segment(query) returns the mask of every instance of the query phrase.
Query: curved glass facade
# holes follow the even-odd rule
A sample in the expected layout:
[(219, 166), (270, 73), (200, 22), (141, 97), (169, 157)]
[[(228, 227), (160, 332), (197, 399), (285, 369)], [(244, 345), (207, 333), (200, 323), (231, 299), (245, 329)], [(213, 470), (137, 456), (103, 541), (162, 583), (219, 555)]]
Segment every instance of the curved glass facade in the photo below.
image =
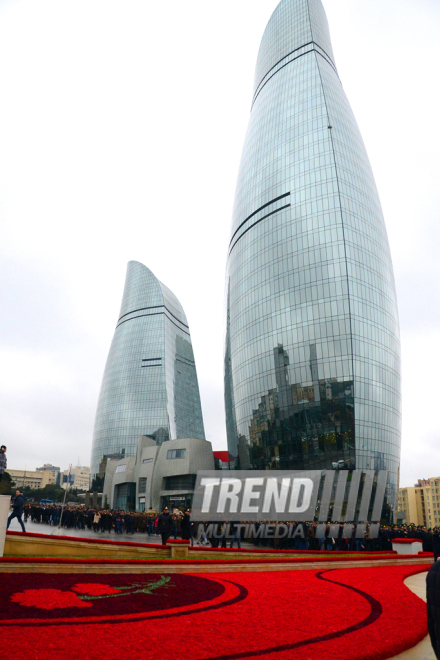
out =
[(341, 468), (388, 469), (388, 513), (395, 507), (400, 449), (400, 349), (397, 304), (389, 246), (376, 186), (361, 136), (337, 73), (325, 13), (320, 0), (282, 0), (275, 10), (264, 33), (257, 60), (253, 103), (238, 176), (227, 268), (227, 324), (225, 362), (225, 397), (229, 452), (240, 458), (240, 468), (275, 469)]
[(92, 475), (97, 474), (102, 457), (116, 454), (122, 456), (135, 455), (139, 438), (142, 434), (151, 437), (159, 444), (169, 439), (192, 438), (205, 439), (200, 398), (195, 364), (188, 324), (182, 307), (174, 294), (155, 277), (148, 268), (136, 261), (131, 261), (128, 265), (121, 310), (105, 368), (97, 409), (94, 432), (91, 465)]

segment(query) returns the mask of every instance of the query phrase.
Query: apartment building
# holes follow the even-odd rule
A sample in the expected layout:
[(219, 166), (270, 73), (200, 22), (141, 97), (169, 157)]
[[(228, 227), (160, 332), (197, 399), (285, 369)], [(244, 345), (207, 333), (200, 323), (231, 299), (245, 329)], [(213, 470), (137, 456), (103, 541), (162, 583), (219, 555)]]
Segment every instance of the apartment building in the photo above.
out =
[(416, 525), (426, 526), (427, 528), (440, 526), (440, 476), (427, 479), (419, 479), (417, 483), (412, 487), (400, 488), (398, 494), (398, 510), (403, 513), (403, 517), (402, 522), (406, 524), (412, 523)]
[(56, 483), (56, 478), (50, 470), (40, 470), (36, 471), (28, 470), (20, 470), (8, 469), (7, 471), (15, 485), (16, 488), (22, 489), (26, 487), (33, 489), (43, 488), (48, 484), (52, 484)]

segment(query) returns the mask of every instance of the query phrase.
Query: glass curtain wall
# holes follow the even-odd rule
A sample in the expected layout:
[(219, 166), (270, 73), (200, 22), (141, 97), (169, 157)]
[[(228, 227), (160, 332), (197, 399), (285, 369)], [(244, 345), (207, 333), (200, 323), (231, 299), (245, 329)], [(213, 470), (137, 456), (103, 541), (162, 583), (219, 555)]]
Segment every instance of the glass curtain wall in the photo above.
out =
[(395, 506), (400, 447), (401, 404), (400, 389), (400, 349), (397, 305), (390, 251), (380, 203), (366, 150), (336, 69), (325, 13), (320, 0), (282, 0), (269, 21), (259, 49), (251, 114), (238, 176), (227, 268), (227, 323), (225, 361), (225, 398), (229, 452), (239, 458), (241, 468), (270, 469), (389, 469), (387, 496), (388, 515)]

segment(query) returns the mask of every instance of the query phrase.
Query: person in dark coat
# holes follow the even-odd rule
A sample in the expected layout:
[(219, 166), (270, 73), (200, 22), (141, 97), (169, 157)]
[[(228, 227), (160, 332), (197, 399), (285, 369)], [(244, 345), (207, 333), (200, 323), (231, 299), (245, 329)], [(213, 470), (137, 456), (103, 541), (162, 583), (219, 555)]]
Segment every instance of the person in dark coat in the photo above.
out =
[(429, 571), (426, 579), (427, 589), (427, 603), (428, 629), (432, 645), (437, 659), (440, 659), (440, 562), (434, 562)]
[(432, 535), (432, 548), (434, 555), (434, 562), (436, 562), (438, 557), (440, 554), (440, 534), (438, 528), (434, 528)]
[(236, 540), (237, 542), (237, 547), (241, 549), (241, 528), (238, 528), (236, 522), (232, 521), (230, 527), (230, 532), (232, 533), (232, 537), (230, 543), (230, 548), (233, 548), (234, 541)]
[(5, 445), (1, 445), (0, 450), (0, 482), (7, 467), (7, 461), (6, 452), (7, 448)]
[(24, 498), (19, 489), (16, 490), (16, 495), (13, 506), (13, 510), (10, 515), (7, 522), (7, 528), (8, 530), (11, 520), (15, 517), (17, 518), (22, 528), (22, 532), (26, 532), (26, 530), (22, 519), (24, 500)]
[(171, 515), (169, 512), (168, 507), (165, 507), (163, 512), (159, 519), (158, 525), (159, 529), (162, 539), (162, 545), (166, 545), (166, 543), (171, 534), (173, 527), (173, 520)]
[(186, 509), (184, 516), (181, 523), (182, 539), (186, 540), (190, 540), (191, 532), (191, 526), (190, 509)]

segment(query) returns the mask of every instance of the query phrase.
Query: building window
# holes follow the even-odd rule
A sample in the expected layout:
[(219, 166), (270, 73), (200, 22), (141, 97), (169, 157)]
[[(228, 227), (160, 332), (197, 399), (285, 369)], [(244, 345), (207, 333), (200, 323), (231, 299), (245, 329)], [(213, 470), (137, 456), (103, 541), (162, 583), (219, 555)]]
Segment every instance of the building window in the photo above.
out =
[(153, 458), (145, 458), (147, 459), (143, 459), (142, 463), (145, 464), (145, 463), (149, 463), (153, 462)]
[(123, 483), (115, 486), (115, 496), (114, 500), (115, 502), (114, 509), (130, 510), (134, 510), (135, 506), (135, 493), (136, 487), (135, 483)]
[(147, 478), (140, 478), (139, 481), (138, 488), (138, 492), (139, 494), (147, 492), (146, 491)]
[(194, 490), (195, 486), (196, 479), (196, 475), (192, 474), (187, 475), (180, 475), (165, 477), (164, 480), (164, 490), (170, 491), (175, 490)]
[(167, 459), (181, 459), (185, 458), (186, 449), (176, 449), (174, 450), (168, 450), (167, 453)]
[(127, 465), (125, 463), (124, 465), (120, 465), (116, 467), (115, 473), (121, 473), (126, 471), (126, 469)]

